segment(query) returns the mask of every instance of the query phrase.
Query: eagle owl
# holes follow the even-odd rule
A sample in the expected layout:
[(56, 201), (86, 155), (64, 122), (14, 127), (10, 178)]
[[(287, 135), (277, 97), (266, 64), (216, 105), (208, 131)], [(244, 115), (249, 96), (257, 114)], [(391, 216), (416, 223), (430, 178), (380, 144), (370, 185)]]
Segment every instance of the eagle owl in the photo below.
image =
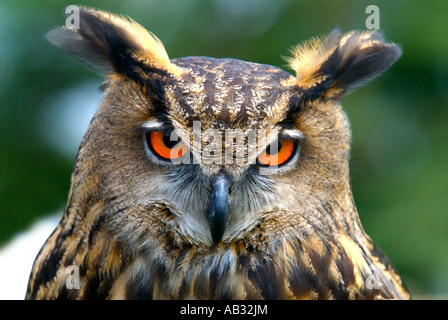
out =
[[(233, 59), (218, 59), (198, 56), (170, 59), (159, 39), (132, 20), (97, 10), (80, 7), (78, 29), (60, 27), (48, 32), (47, 39), (53, 44), (99, 71), (105, 78), (103, 99), (82, 140), (73, 170), (67, 206), (59, 223), (38, 254), (31, 272), (26, 299), (409, 299), (409, 294), (393, 265), (363, 230), (353, 199), (349, 178), (349, 155), (350, 133), (349, 122), (339, 103), (346, 94), (376, 77), (400, 57), (401, 51), (397, 45), (385, 42), (377, 31), (342, 33), (337, 29), (322, 39), (315, 39), (294, 48), (288, 62), (295, 76), (277, 67)], [(77, 286), (68, 286), (67, 278), (77, 275)]]

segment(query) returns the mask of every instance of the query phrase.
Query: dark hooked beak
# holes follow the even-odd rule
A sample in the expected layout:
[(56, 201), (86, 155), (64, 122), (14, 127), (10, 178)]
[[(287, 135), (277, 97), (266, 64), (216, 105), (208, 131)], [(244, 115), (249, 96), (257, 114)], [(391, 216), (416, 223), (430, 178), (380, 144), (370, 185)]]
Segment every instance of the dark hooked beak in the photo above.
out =
[(224, 173), (218, 173), (211, 181), (212, 193), (210, 197), (208, 208), (206, 214), (210, 227), (212, 238), (215, 245), (217, 245), (221, 240), (228, 221), (230, 208), (229, 191), (231, 184), (230, 180)]

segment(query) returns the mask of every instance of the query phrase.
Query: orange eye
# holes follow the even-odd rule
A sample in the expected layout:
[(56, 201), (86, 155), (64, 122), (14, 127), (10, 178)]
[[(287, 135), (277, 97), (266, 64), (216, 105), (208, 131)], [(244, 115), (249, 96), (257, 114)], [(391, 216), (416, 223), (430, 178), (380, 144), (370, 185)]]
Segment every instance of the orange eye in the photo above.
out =
[(258, 160), (261, 165), (266, 166), (277, 166), (281, 165), (285, 163), (290, 159), (294, 152), (295, 146), (295, 142), (290, 139), (283, 139), (281, 140), (277, 140), (272, 143), (267, 147), (265, 151), (258, 156)]
[(171, 160), (178, 159), (182, 157), (187, 153), (188, 149), (186, 145), (179, 139), (175, 140), (176, 141), (171, 140), (171, 133), (168, 133), (160, 131), (152, 131), (149, 135), (149, 139), (148, 139), (153, 150), (158, 156), (166, 160)]

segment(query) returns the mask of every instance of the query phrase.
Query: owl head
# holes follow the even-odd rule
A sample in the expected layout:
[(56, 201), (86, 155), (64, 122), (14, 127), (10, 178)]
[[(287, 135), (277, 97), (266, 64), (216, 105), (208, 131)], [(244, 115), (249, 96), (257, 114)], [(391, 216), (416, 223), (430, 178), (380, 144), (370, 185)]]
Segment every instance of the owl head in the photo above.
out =
[[(356, 211), (353, 207), (348, 169), (350, 137), (349, 122), (339, 103), (346, 94), (376, 77), (400, 57), (401, 51), (397, 45), (385, 42), (377, 31), (341, 33), (338, 29), (321, 39), (315, 39), (292, 49), (292, 57), (287, 60), (295, 75), (276, 67), (233, 59), (218, 59), (196, 56), (170, 59), (159, 39), (132, 20), (97, 10), (80, 7), (79, 28), (56, 28), (47, 33), (47, 39), (53, 44), (92, 67), (105, 77), (103, 100), (91, 122), (79, 148), (73, 172), (69, 202), (65, 214), (65, 224), (76, 226), (82, 223), (89, 231), (107, 228), (107, 232), (130, 248), (146, 248), (155, 237), (147, 237), (148, 233), (164, 234), (163, 241), (171, 241), (176, 245), (188, 244), (210, 248), (249, 236), (261, 221), (268, 219), (274, 222), (269, 225), (286, 235), (301, 237), (300, 227), (312, 222), (319, 226), (334, 225), (348, 232), (360, 232)], [(337, 218), (324, 209), (329, 206), (339, 206)]]

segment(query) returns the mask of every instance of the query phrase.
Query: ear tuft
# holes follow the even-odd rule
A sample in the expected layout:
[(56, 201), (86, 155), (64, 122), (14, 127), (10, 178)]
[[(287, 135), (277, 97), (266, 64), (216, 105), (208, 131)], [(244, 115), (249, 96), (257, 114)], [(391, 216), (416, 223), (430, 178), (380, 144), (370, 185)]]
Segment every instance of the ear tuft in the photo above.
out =
[(124, 74), (134, 80), (146, 72), (168, 72), (174, 74), (180, 74), (180, 69), (171, 63), (163, 45), (158, 38), (133, 20), (98, 10), (83, 7), (79, 7), (79, 29), (60, 27), (51, 30), (45, 35), (49, 42), (78, 59), (92, 66), (104, 75), (113, 73)]
[(296, 73), (297, 84), (309, 99), (315, 99), (323, 95), (327, 98), (338, 99), (354, 89), (365, 84), (376, 77), (393, 64), (401, 55), (401, 49), (395, 44), (385, 42), (381, 34), (376, 31), (367, 31), (363, 32), (355, 31), (343, 35), (339, 29), (334, 29), (325, 39), (314, 39), (302, 45), (295, 47), (292, 51), (292, 57), (287, 60), (290, 66)]
[(314, 38), (308, 41), (298, 45), (291, 50), (292, 57), (286, 59), (291, 69), (293, 69), (296, 73), (297, 84), (302, 85), (306, 83), (310, 76), (314, 76), (317, 70), (316, 70), (328, 57), (336, 48), (340, 41), (342, 35), (340, 29), (334, 29), (326, 38), (322, 39), (318, 38)]

